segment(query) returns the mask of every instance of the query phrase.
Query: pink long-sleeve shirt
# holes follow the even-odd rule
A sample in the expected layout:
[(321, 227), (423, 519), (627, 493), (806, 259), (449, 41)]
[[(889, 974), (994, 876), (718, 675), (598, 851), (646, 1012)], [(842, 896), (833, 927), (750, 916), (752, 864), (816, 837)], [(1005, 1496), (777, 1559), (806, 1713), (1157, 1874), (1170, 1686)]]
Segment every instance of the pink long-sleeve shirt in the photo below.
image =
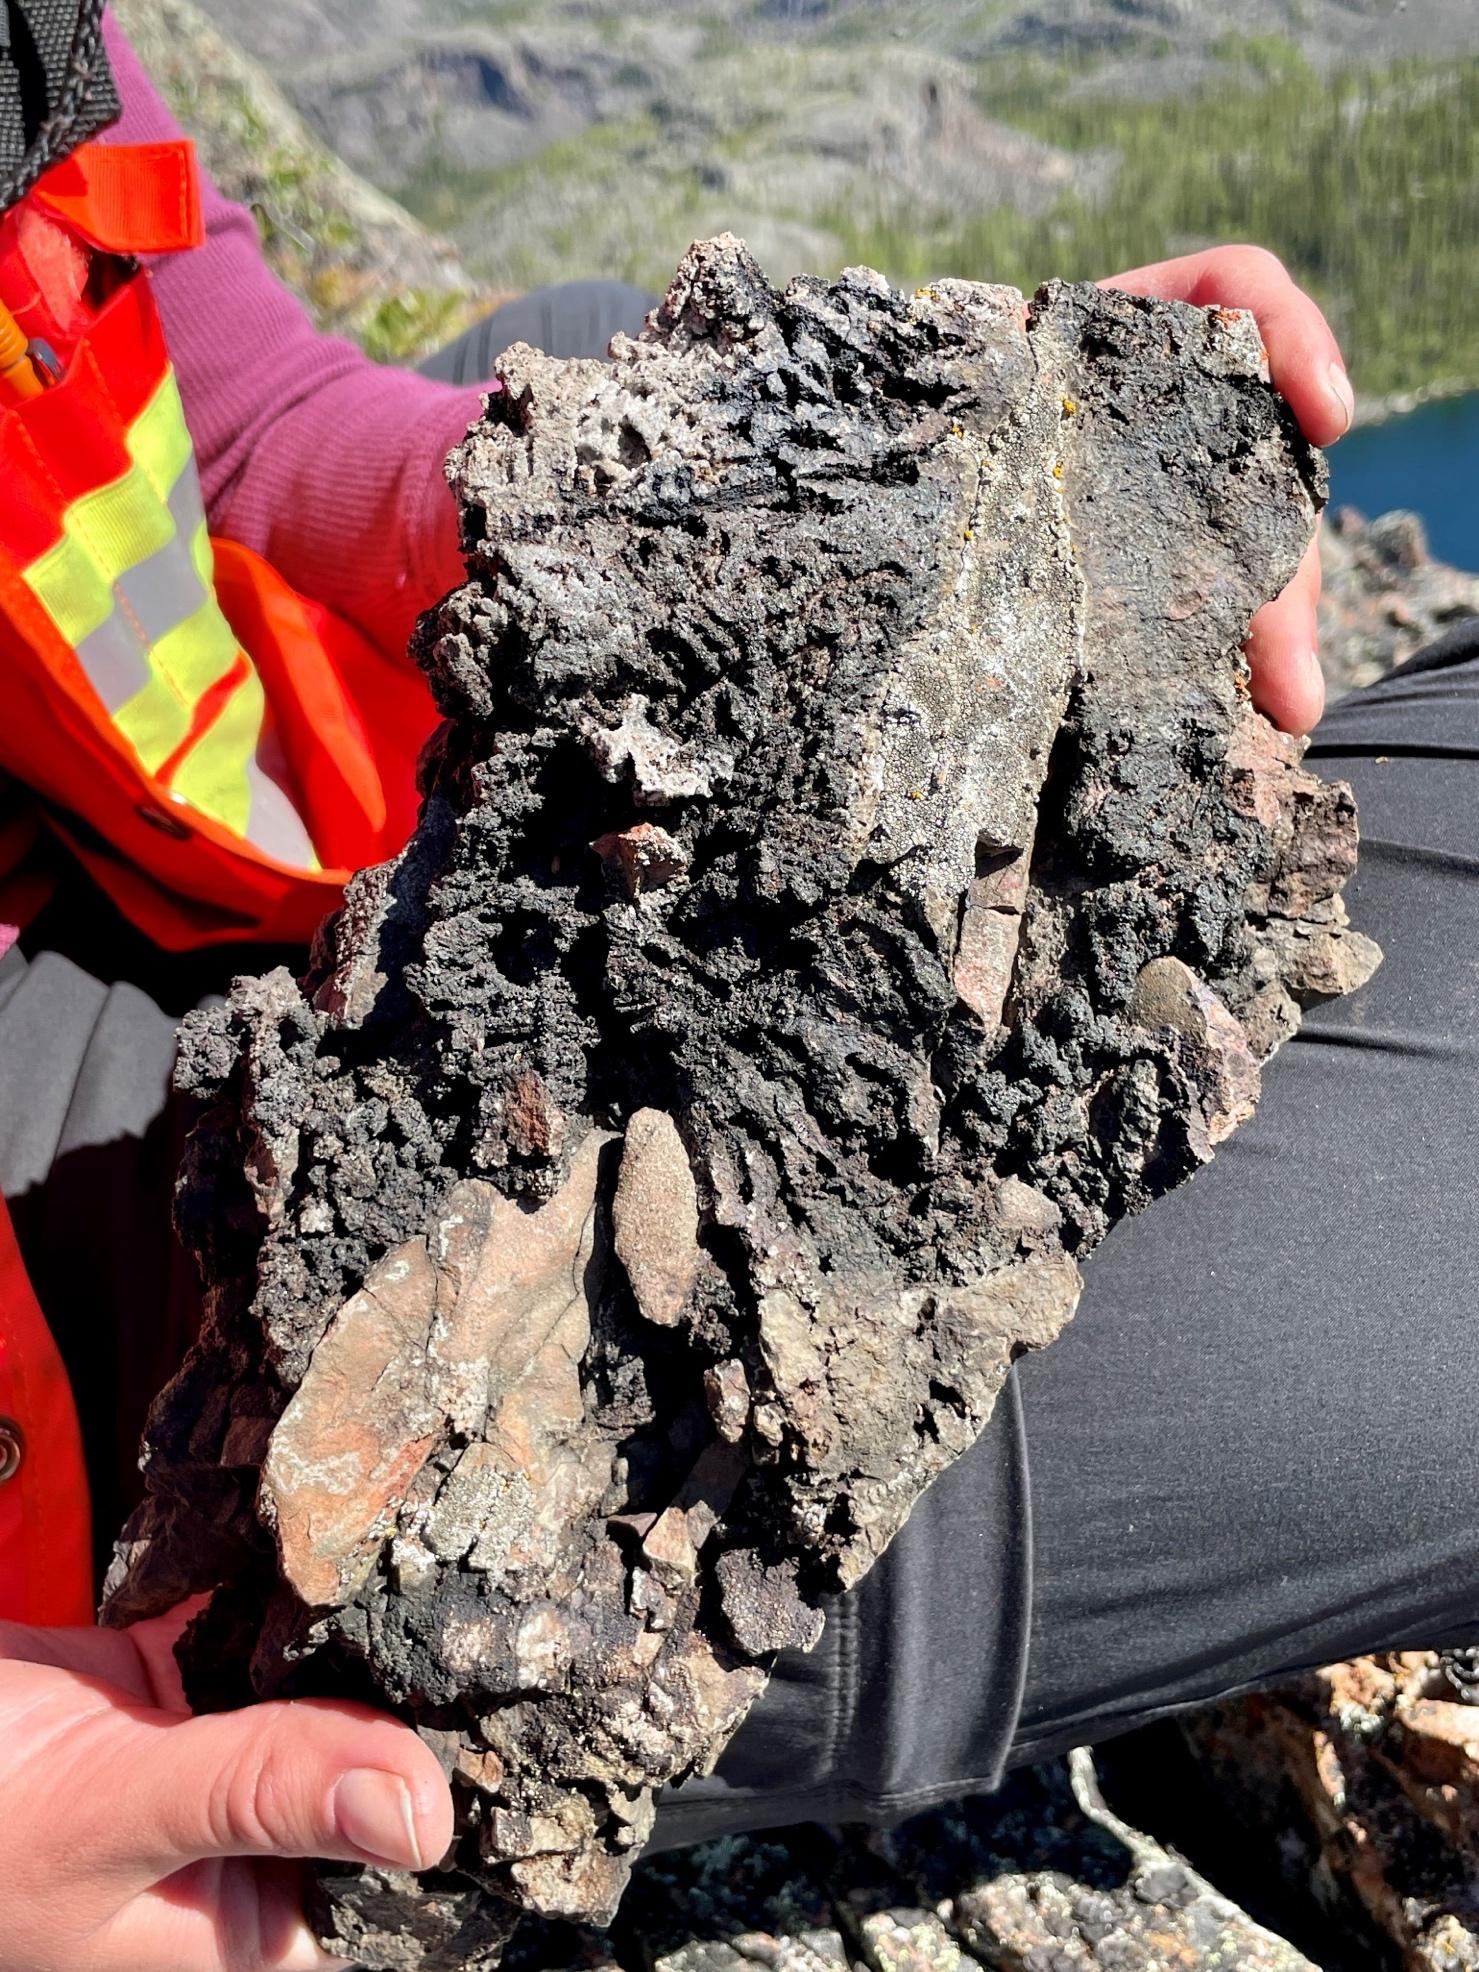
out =
[[(453, 501), (442, 471), (446, 454), (480, 410), (480, 393), (374, 363), (350, 343), (318, 334), (301, 305), (267, 269), (252, 214), (225, 199), (202, 173), (207, 241), (203, 248), (162, 259), (153, 268), (157, 300), (193, 440), (212, 529), (263, 554), (294, 587), (356, 621), (382, 648), (401, 649), (417, 613), (462, 578)], [(112, 17), (104, 30), (124, 113), (103, 141), (137, 143), (176, 138), (181, 134)]]

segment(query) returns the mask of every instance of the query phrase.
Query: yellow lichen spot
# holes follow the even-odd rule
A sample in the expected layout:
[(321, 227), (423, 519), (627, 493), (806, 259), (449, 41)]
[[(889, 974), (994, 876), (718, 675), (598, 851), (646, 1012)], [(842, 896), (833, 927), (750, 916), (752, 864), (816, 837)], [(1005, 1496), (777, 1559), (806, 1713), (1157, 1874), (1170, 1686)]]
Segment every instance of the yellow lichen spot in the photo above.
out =
[(923, 799), (923, 790), (919, 788), (912, 788), (909, 792), (909, 799), (916, 801)]
[(960, 437), (964, 435), (964, 427), (959, 421), (953, 422), (950, 429), (953, 436)]
[(1052, 469), (1052, 473), (1055, 480), (1062, 481), (1064, 474), (1064, 468), (1062, 462), (1056, 462)]
[(1061, 401), (1064, 415), (1070, 417), (1076, 414), (1079, 407), (1077, 401), (1070, 396), (1064, 395)]
[(970, 527), (966, 527), (963, 531), (963, 539), (970, 542), (974, 537), (974, 530)]

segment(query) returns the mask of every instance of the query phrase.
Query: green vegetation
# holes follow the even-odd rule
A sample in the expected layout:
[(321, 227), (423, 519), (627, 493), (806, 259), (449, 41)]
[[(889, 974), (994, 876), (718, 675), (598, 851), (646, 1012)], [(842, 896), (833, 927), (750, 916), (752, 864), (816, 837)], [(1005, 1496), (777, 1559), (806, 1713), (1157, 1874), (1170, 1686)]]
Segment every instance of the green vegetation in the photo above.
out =
[(945, 272), (1033, 287), (1045, 276), (1093, 277), (1220, 241), (1251, 240), (1275, 250), (1323, 304), (1346, 347), (1360, 388), (1380, 394), (1442, 379), (1479, 384), (1479, 311), (1475, 275), (1479, 233), (1479, 60), (1440, 64), (1407, 61), (1376, 72), (1351, 69), (1321, 75), (1286, 44), (1266, 38), (1223, 42), (1218, 52), (1237, 66), (1185, 94), (1149, 99), (1096, 89), (1093, 71), (1038, 60), (983, 69), (979, 100), (988, 113), (1071, 151), (1107, 153), (1106, 188), (1098, 200), (1069, 193), (1037, 217), (1000, 208), (959, 218), (852, 209), (827, 215), (849, 259), (870, 261), (909, 284)]
[[(1223, 34), (1189, 66), (1174, 44), (1145, 38), (1100, 55), (942, 59), (953, 88), (974, 88), (974, 109), (1072, 159), (1072, 178), (1010, 204), (973, 201), (967, 172), (954, 205), (925, 199), (888, 165), (891, 117), (906, 127), (934, 61), (906, 39), (883, 45), (878, 17), (862, 10), (827, 18), (815, 40), (748, 42), (733, 20), (703, 16), (681, 72), (634, 64), (606, 78), (625, 111), (556, 138), (513, 165), (467, 165), (434, 144), (393, 187), (423, 222), (457, 237), (471, 264), (504, 289), (603, 272), (658, 287), (691, 237), (729, 227), (747, 236), (774, 276), (866, 260), (905, 286), (948, 273), (1035, 287), (1045, 277), (1092, 278), (1222, 241), (1253, 240), (1276, 251), (1328, 310), (1362, 393), (1375, 397), (1440, 382), (1479, 385), (1479, 323), (1474, 268), (1479, 236), (1479, 60), (1403, 61), (1378, 68), (1318, 68), (1280, 36)], [(897, 77), (886, 109), (871, 86), (881, 58)]]
[[(1051, 274), (1086, 279), (1231, 239), (1256, 241), (1277, 252), (1328, 311), (1366, 398), (1440, 384), (1479, 387), (1479, 56), (1435, 60), (1431, 26), (1340, 39), (1308, 29), (1295, 9), (1286, 35), (1237, 31), (1238, 9), (1210, 0), (1181, 0), (1175, 34), (1153, 32), (1117, 0), (1080, 0), (1080, 52), (1031, 22), (1024, 0), (643, 0), (400, 0), (406, 28), (296, 90), (320, 127), (418, 220), (374, 198), (185, 0), (116, 0), (217, 175), (255, 209), (271, 261), (324, 325), (356, 336), (380, 356), (407, 358), (443, 339), (495, 295), (596, 273), (660, 287), (691, 239), (727, 228), (745, 236), (773, 278), (867, 260), (905, 287), (948, 273), (1033, 287)], [(477, 49), (508, 70), (508, 97), (481, 107)], [(1410, 12), (1436, 14), (1441, 0), (1410, 0)], [(456, 241), (451, 254), (423, 229)]]
[[(495, 262), (499, 285), (516, 291), (595, 271), (655, 287), (665, 281), (689, 241), (717, 229), (705, 207), (699, 173), (681, 161), (675, 165), (664, 150), (662, 122), (653, 114), (618, 122), (594, 123), (576, 136), (556, 140), (531, 157), (499, 167), (461, 167), (434, 156), (396, 190), (410, 212), (435, 231), (467, 236), (469, 212), (537, 216), (539, 223), (513, 227)], [(641, 196), (618, 197), (613, 190), (635, 177), (641, 185)]]
[(196, 140), (207, 168), (226, 192), (253, 210), (269, 265), (303, 300), (320, 329), (353, 337), (379, 360), (409, 362), (449, 340), (487, 307), (488, 293), (461, 268), (450, 250), (429, 239), (407, 214), (360, 180), (313, 137), (267, 77), (226, 40), (189, 0), (114, 0), (122, 24), (178, 119)]

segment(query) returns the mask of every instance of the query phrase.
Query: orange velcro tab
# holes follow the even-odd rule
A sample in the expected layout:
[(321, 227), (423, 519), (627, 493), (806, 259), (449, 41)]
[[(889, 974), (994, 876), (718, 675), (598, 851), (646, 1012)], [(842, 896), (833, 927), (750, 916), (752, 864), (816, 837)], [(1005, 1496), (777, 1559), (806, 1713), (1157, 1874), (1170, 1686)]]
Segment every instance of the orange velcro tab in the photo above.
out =
[(188, 138), (137, 145), (86, 143), (46, 172), (31, 196), (54, 217), (98, 250), (120, 254), (170, 253), (203, 244), (205, 234), (194, 146)]

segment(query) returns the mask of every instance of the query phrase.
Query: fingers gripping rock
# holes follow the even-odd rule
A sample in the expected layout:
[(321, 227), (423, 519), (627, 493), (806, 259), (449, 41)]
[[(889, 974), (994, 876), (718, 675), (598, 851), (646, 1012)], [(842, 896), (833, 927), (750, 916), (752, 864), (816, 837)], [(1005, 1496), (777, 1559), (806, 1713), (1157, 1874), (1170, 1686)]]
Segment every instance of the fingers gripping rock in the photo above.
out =
[(182, 1077), (211, 1106), (188, 1159), (180, 1212), (211, 1292), (207, 1333), (150, 1423), (149, 1498), (122, 1545), (113, 1606), (120, 1617), (215, 1586), (184, 1654), (197, 1701), (344, 1690), (397, 1708), (440, 1753), (460, 1803), (459, 1837), (441, 1872), (421, 1878), (339, 1869), (320, 1879), (324, 1933), (362, 1963), (433, 1968), (492, 1955), (519, 1908), (600, 1918), (613, 1909), (662, 1785), (710, 1767), (762, 1688), (775, 1651), (815, 1643), (830, 1597), (863, 1576), (931, 1479), (980, 1433), (1015, 1354), (1051, 1342), (1078, 1300), (1078, 1261), (1114, 1223), (1192, 1173), (1257, 1100), (1259, 1069), (1311, 999), (1359, 981), (1376, 955), (1348, 932), (1338, 893), (1354, 857), (1354, 813), (1249, 706), (1240, 647), (1252, 615), (1297, 567), (1323, 496), (1322, 468), (1268, 385), (1256, 336), (1237, 314), (1053, 285), (1025, 313), (1014, 291), (950, 282), (903, 297), (866, 269), (773, 292), (737, 241), (695, 246), (647, 330), (596, 364), (509, 350), (500, 393), (450, 462), (469, 580), (422, 621), (415, 649), (449, 718), (425, 758), (422, 819), (400, 859), (356, 879), (305, 980), (249, 981), (186, 1030)]

